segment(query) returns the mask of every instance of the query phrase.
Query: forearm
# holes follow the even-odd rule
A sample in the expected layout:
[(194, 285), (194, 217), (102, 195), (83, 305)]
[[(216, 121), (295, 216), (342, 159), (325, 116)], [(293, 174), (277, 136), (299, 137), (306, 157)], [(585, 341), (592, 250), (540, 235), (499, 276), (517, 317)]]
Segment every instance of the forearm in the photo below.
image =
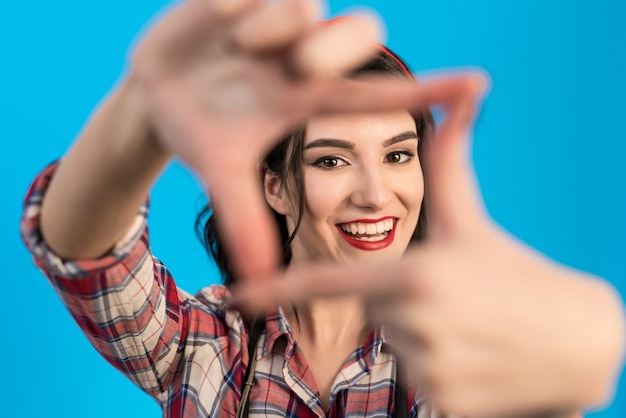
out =
[(47, 244), (60, 256), (67, 259), (96, 258), (107, 252), (121, 237), (128, 228), (151, 186), (167, 162), (168, 155), (159, 148), (151, 133), (142, 97), (127, 79), (106, 100), (96, 112), (76, 142), (64, 157), (52, 181), (42, 204), (41, 229)]

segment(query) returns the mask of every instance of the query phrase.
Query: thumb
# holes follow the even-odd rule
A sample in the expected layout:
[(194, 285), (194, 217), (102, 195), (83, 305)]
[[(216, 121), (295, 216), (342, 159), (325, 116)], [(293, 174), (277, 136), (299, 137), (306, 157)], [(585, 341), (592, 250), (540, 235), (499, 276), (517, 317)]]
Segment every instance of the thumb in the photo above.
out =
[(471, 162), (471, 138), (474, 120), (478, 111), (479, 103), (487, 89), (488, 81), (484, 74), (476, 73), (463, 77), (454, 94), (443, 106), (446, 116), (433, 140), (425, 146), (424, 166), (430, 213), (430, 237), (435, 237), (453, 234), (475, 233), (477, 227), (483, 224), (486, 218)]
[[(237, 277), (244, 278), (254, 277), (262, 278), (274, 273), (279, 263), (279, 242), (276, 227), (265, 202), (257, 170), (254, 166), (240, 168), (239, 172), (223, 173), (211, 183), (212, 196), (216, 196), (211, 202), (217, 221), (217, 227), (228, 255), (230, 266)], [(234, 177), (237, 181), (233, 182)]]

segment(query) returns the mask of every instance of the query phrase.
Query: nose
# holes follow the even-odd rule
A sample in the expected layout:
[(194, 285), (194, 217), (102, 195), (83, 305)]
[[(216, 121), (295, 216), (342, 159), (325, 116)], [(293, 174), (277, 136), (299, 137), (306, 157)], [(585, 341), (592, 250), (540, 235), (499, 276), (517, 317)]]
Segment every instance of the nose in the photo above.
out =
[(358, 173), (358, 179), (355, 180), (355, 188), (351, 196), (351, 200), (354, 205), (361, 208), (365, 208), (377, 211), (384, 209), (390, 202), (392, 198), (392, 191), (391, 186), (386, 178), (384, 171), (378, 168), (374, 169), (370, 167)]

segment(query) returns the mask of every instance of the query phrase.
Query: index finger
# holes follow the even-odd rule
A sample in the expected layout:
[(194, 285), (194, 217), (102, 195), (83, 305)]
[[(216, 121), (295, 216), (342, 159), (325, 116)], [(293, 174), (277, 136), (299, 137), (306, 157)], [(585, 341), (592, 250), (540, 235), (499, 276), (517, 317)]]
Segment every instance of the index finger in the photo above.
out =
[(297, 303), (316, 298), (331, 298), (352, 295), (358, 295), (368, 298), (380, 298), (407, 295), (407, 290), (412, 286), (412, 282), (415, 278), (410, 275), (411, 268), (405, 260), (392, 264), (370, 264), (366, 263), (350, 264), (327, 264), (315, 266), (308, 266), (299, 269), (295, 268), (282, 273), (271, 280), (261, 281), (249, 281), (233, 289), (233, 303), (243, 310), (249, 312), (261, 312), (271, 307), (291, 303)]
[(247, 278), (262, 278), (274, 272), (279, 264), (278, 254), (279, 250), (278, 233), (265, 202), (259, 183), (258, 174), (253, 167), (242, 167), (242, 171), (230, 175), (222, 173), (224, 177), (237, 177), (236, 184), (215, 181), (212, 185), (212, 191), (216, 198), (211, 203), (217, 214), (217, 228), (228, 252), (230, 267), (238, 277)]
[(474, 120), (478, 111), (478, 105), (487, 87), (487, 78), (482, 74), (476, 74), (466, 80), (464, 85), (460, 86), (452, 97), (444, 105), (446, 116), (433, 140), (426, 144), (425, 157), (423, 162), (428, 193), (430, 214), (429, 237), (437, 237), (463, 234), (474, 237), (478, 228), (482, 227), (487, 218), (471, 162), (471, 140)]

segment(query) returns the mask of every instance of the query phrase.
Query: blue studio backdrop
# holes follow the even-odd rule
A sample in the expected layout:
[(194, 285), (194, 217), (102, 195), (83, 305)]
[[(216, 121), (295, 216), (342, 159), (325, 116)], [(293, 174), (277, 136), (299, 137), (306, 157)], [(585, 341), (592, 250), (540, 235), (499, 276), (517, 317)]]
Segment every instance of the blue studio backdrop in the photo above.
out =
[[(626, 3), (621, 0), (371, 0), (360, 3), (377, 11), (387, 23), (387, 42), (418, 72), (463, 66), (482, 67), (492, 76), (493, 85), (475, 130), (474, 161), (486, 203), (493, 217), (516, 236), (560, 262), (603, 276), (626, 295), (626, 196), (624, 192), (626, 145)], [(67, 149), (99, 101), (122, 75), (130, 46), (149, 18), (167, 4), (166, 0), (26, 2), (3, 0), (0, 4), (0, 142), (4, 161), (0, 165), (3, 196), (0, 208), (0, 239), (2, 263), (2, 327), (0, 395), (3, 399), (2, 417), (160, 417), (157, 404), (99, 357), (75, 325), (50, 287), (33, 265), (17, 234), (22, 195), (36, 172)], [(202, 193), (191, 174), (174, 163), (153, 189), (151, 218), (153, 250), (170, 265), (180, 287), (192, 292), (220, 279), (194, 236), (193, 223)], [(626, 382), (622, 382), (614, 401), (607, 409), (589, 414), (594, 417), (621, 418), (626, 417)], [(355, 2), (334, 0), (329, 6), (329, 16), (355, 9)]]

